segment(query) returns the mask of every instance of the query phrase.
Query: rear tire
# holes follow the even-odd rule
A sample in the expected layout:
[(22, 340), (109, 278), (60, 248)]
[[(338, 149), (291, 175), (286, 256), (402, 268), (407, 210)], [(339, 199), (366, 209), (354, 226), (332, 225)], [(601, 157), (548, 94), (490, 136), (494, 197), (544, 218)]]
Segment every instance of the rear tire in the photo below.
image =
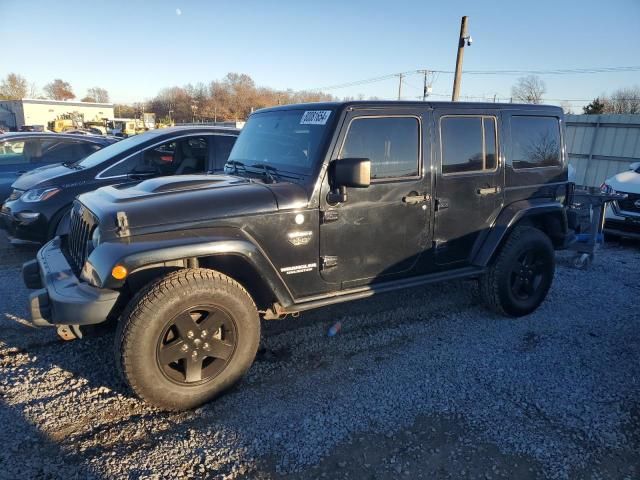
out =
[(260, 341), (260, 324), (256, 306), (247, 291), (239, 284), (225, 275), (208, 269), (181, 269), (156, 280), (140, 291), (129, 303), (123, 314), (116, 333), (115, 346), (116, 363), (126, 383), (142, 399), (163, 409), (180, 410), (193, 408), (213, 399), (239, 381), (253, 363)]
[(555, 269), (555, 255), (552, 243), (548, 236), (537, 228), (521, 226), (514, 229), (500, 250), (495, 260), (488, 270), (480, 279), (480, 292), (484, 302), (487, 306), (498, 313), (508, 316), (517, 317), (526, 315), (534, 311), (545, 299), (553, 280)]

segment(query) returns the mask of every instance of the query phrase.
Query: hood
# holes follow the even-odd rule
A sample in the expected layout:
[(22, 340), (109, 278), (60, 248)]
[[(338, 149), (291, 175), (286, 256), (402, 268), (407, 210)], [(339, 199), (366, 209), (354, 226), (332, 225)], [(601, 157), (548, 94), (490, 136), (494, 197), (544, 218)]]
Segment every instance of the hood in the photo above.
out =
[(79, 200), (98, 216), (102, 232), (116, 229), (118, 212), (125, 212), (131, 235), (181, 229), (204, 227), (211, 221), (240, 216), (266, 214), (285, 208), (294, 208), (308, 204), (308, 199), (305, 190), (295, 183), (284, 182), (268, 185), (258, 181), (229, 175), (179, 175), (181, 176), (162, 177), (144, 181), (132, 186), (109, 186), (78, 196)]
[(606, 180), (606, 183), (611, 186), (615, 191), (640, 194), (640, 173), (636, 173), (635, 171), (630, 170), (618, 174)]
[(52, 184), (61, 185), (63, 181), (60, 178), (78, 171), (78, 170), (64, 166), (59, 163), (45, 166), (34, 169), (27, 172), (22, 175), (13, 183), (12, 187), (21, 190), (27, 190), (37, 186), (47, 186)]

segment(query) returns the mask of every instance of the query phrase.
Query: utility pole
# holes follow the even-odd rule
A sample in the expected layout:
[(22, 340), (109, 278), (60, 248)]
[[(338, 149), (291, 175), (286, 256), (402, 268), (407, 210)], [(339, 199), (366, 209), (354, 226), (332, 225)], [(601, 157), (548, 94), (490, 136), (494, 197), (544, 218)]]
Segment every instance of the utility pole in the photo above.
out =
[(398, 98), (398, 100), (401, 100), (402, 82), (403, 78), (403, 74), (401, 72), (399, 75)]
[(427, 80), (428, 70), (422, 70), (423, 76), (424, 74), (423, 81), (423, 94), (422, 101), (426, 101), (426, 99), (428, 95), (429, 92), (428, 91)]
[(467, 33), (467, 16), (462, 16), (461, 25), (458, 46), (454, 81), (452, 97), (452, 101), (458, 101), (460, 88), (465, 43), (467, 45), (471, 45), (472, 39)]

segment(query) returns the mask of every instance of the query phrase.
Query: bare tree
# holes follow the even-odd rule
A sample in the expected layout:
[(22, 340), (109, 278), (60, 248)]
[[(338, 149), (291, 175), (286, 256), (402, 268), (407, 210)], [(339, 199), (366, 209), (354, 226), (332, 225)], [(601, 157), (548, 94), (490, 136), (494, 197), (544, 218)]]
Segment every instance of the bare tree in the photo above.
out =
[(640, 89), (639, 85), (634, 87), (622, 88), (617, 90), (609, 97), (604, 99), (604, 104), (605, 104), (603, 113), (622, 114), (640, 114)]
[(573, 112), (571, 104), (567, 101), (562, 101), (560, 106), (563, 110), (565, 114), (572, 114), (575, 112)]
[(26, 97), (28, 88), (26, 79), (20, 75), (13, 73), (9, 73), (6, 77), (0, 84), (0, 99), (21, 99)]
[(75, 98), (75, 94), (73, 92), (70, 84), (60, 79), (55, 79), (54, 81), (44, 86), (44, 91), (50, 99), (59, 100), (67, 100)]
[(208, 85), (200, 83), (164, 89), (146, 106), (146, 110), (156, 113), (157, 118), (180, 122), (196, 120), (208, 121), (215, 120), (245, 120), (253, 110), (269, 106), (299, 103), (329, 101), (335, 99), (330, 95), (316, 91), (309, 91), (277, 90), (266, 87), (257, 86), (251, 77), (245, 74), (229, 73), (223, 79), (213, 81)]
[(516, 84), (512, 88), (512, 97), (517, 101), (525, 103), (538, 104), (542, 102), (542, 98), (546, 91), (546, 85), (538, 76), (532, 75), (519, 78)]
[(40, 97), (42, 98), (36, 83), (35, 82), (31, 82), (29, 86), (29, 94), (28, 92), (29, 98), (30, 98), (34, 99)]
[(82, 101), (90, 102), (105, 103), (109, 103), (109, 95), (107, 90), (99, 87), (88, 88), (86, 96), (82, 98)]

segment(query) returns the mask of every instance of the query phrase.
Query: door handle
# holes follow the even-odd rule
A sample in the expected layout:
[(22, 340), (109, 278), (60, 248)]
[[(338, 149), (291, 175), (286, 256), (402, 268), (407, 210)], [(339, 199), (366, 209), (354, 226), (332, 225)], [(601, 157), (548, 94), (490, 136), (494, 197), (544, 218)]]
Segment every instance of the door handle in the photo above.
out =
[(494, 186), (496, 187), (491, 187), (481, 188), (477, 189), (477, 194), (480, 195), (486, 195), (495, 194), (499, 193), (500, 189), (498, 186)]
[(430, 195), (426, 194), (418, 194), (415, 192), (411, 192), (410, 194), (402, 198), (402, 201), (407, 204), (412, 205), (430, 201)]

